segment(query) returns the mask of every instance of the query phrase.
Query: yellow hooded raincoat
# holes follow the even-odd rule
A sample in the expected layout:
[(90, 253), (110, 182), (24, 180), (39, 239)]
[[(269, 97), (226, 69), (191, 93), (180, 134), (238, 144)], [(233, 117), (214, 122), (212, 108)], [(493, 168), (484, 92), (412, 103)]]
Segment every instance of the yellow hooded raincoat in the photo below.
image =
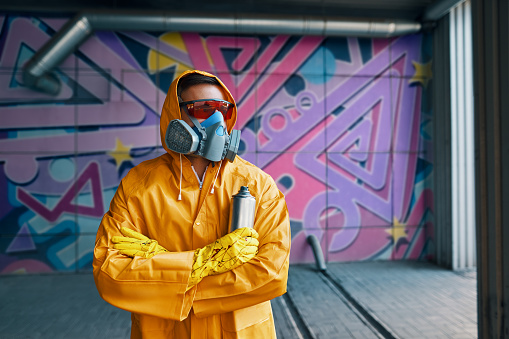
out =
[[(222, 163), (211, 164), (206, 172), (202, 190), (187, 158), (178, 154), (166, 149), (167, 153), (157, 158), (146, 161), (133, 168), (122, 180), (107, 212), (103, 218), (97, 234), (93, 265), (95, 283), (102, 298), (114, 306), (132, 312), (131, 338), (274, 338), (275, 332), (270, 300), (286, 292), (290, 244), (290, 224), (284, 197), (269, 175), (237, 156), (233, 164), (224, 159)], [(249, 262), (229, 272), (204, 278), (200, 283), (186, 292), (193, 262), (194, 250), (206, 246), (227, 233), (231, 197), (239, 191), (240, 186), (247, 186), (256, 198), (255, 230), (259, 233), (259, 254)], [(112, 236), (121, 236), (120, 227), (129, 227), (155, 240), (171, 252), (159, 254), (150, 259), (126, 257), (113, 250)], [(162, 144), (169, 121), (181, 118), (177, 97), (177, 83), (182, 75), (171, 84), (162, 110), (160, 128)], [(237, 115), (236, 106), (232, 119), (227, 121), (228, 132), (233, 129)], [(234, 100), (227, 88), (222, 84), (230, 102)], [(179, 184), (182, 191), (182, 200), (178, 202)], [(214, 76), (204, 72), (191, 71), (210, 76)]]

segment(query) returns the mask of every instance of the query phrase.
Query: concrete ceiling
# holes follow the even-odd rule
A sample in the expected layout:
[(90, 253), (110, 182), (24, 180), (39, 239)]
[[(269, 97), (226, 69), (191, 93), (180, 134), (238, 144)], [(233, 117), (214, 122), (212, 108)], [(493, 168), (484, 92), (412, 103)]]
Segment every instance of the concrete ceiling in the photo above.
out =
[(285, 15), (326, 16), (352, 18), (395, 19), (415, 21), (419, 21), (426, 8), (439, 0), (218, 0), (214, 1), (206, 0), (47, 0), (43, 1), (37, 0), (0, 0), (0, 10), (19, 12), (45, 12), (53, 14), (73, 14), (83, 10), (99, 9), (112, 10), (156, 10), (180, 12), (209, 13), (216, 15), (222, 13), (237, 13)]

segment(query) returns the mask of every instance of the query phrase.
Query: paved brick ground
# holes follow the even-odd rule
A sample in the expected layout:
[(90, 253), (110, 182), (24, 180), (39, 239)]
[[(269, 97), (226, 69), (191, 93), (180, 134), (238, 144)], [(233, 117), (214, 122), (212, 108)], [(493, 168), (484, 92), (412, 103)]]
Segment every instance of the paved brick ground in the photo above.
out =
[(314, 270), (314, 266), (293, 266), (290, 271), (288, 287), (288, 295), (296, 307), (304, 322), (310, 329), (312, 337), (319, 338), (376, 338), (375, 333), (357, 316), (352, 308), (336, 293), (318, 273)]
[(357, 301), (383, 324), (399, 337), (404, 338), (477, 338), (477, 286), (475, 270), (467, 270), (459, 272), (452, 272), (427, 263), (409, 262), (367, 262), (350, 264), (328, 264), (328, 271)]
[[(426, 263), (404, 262), (369, 262), (371, 263), (328, 264), (328, 274), (337, 282), (360, 304), (396, 336), (402, 338), (475, 338), (477, 334), (476, 291), (475, 271), (451, 272)], [(130, 314), (106, 303), (98, 296), (91, 274), (71, 275), (0, 276), (0, 338), (128, 338), (130, 329)], [(279, 338), (379, 338), (376, 332), (326, 278), (316, 272), (313, 265), (295, 265), (290, 267), (290, 276), (287, 296), (273, 299), (273, 307)], [(299, 330), (298, 326), (308, 326), (309, 332)]]
[(70, 275), (9, 276), (0, 278), (0, 319), (0, 337), (5, 338), (98, 338), (128, 338), (130, 331), (130, 314), (114, 307), (103, 301), (98, 294), (91, 274)]

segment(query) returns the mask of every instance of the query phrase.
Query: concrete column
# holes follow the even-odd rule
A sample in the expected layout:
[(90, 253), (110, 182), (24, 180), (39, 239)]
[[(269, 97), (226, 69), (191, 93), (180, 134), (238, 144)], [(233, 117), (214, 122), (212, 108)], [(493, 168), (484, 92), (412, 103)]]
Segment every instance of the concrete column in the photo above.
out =
[(476, 218), (478, 270), (478, 321), (480, 338), (500, 338), (509, 337), (509, 316), (507, 309), (509, 302), (509, 94), (509, 0), (472, 0), (472, 8), (474, 64), (474, 100), (476, 167)]
[(475, 235), (475, 206), (474, 155), (473, 104), (473, 81), (471, 21), (471, 9), (470, 0), (468, 0), (451, 9), (449, 16), (450, 20), (451, 93), (451, 180), (452, 202), (452, 252), (453, 256), (452, 269), (462, 269), (476, 266)]
[(449, 14), (439, 20), (433, 32), (433, 79), (432, 83), (433, 89), (433, 110), (434, 174), (434, 221), (435, 251), (436, 263), (440, 266), (451, 269), (453, 265), (452, 236), (451, 165), (451, 98), (450, 25)]
[(449, 10), (450, 13), (439, 20), (434, 31), (433, 80), (434, 141), (435, 149), (434, 170), (435, 184), (435, 228), (436, 260), (438, 265), (452, 269), (475, 267), (476, 263), (475, 232), (475, 204), (473, 106), (473, 101), (471, 16), (470, 1), (468, 0)]

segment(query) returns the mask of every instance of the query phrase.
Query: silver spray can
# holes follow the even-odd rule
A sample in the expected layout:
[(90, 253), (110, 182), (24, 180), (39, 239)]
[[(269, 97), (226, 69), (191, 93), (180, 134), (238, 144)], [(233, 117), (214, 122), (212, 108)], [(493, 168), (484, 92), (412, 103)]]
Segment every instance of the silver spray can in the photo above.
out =
[(234, 231), (234, 230), (239, 228), (248, 227), (252, 228), (254, 225), (254, 221), (256, 200), (254, 196), (251, 195), (247, 186), (241, 186), (241, 187), (238, 193), (232, 197), (232, 201), (230, 207), (230, 215), (229, 228), (230, 232)]

